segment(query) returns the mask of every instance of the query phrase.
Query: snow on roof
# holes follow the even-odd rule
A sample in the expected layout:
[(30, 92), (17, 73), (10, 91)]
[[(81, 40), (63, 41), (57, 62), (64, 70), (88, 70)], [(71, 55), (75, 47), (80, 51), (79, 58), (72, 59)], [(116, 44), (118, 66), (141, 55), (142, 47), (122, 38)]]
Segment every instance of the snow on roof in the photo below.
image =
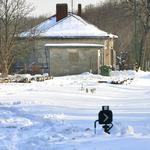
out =
[[(38, 35), (41, 37), (61, 38), (66, 38), (83, 37), (97, 37), (97, 38), (101, 37), (114, 38), (118, 38), (118, 36), (112, 34), (108, 34), (108, 33), (99, 29), (95, 26), (91, 24), (90, 24), (85, 21), (80, 17), (74, 14), (69, 13), (67, 17), (57, 22), (56, 21), (56, 15), (48, 19), (44, 22), (43, 22), (36, 27), (37, 32), (38, 31), (43, 31)], [(20, 35), (23, 37), (24, 37), (28, 35), (29, 33), (30, 32), (26, 32)]]
[(80, 48), (78, 47), (83, 48), (103, 48), (104, 46), (105, 45), (93, 44), (88, 44), (74, 43), (68, 43), (64, 44), (45, 44), (45, 47), (56, 48), (60, 47), (64, 47), (67, 48), (65, 47), (72, 48)]

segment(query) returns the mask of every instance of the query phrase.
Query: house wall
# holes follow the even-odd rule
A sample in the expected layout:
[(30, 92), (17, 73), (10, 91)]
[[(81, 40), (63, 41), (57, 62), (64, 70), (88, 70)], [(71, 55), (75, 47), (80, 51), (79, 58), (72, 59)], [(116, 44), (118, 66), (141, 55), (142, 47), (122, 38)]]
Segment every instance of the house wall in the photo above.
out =
[(55, 48), (51, 48), (50, 50), (49, 48), (50, 56), (50, 75), (56, 76), (69, 75), (76, 74), (80, 74), (84, 72), (90, 72), (90, 69), (92, 69), (92, 73), (97, 74), (98, 72), (98, 65), (97, 61), (98, 55), (98, 49), (96, 48), (92, 49), (86, 48), (63, 48), (59, 49)]
[(112, 52), (111, 51), (113, 48), (113, 43), (114, 41), (110, 39), (106, 40), (105, 41), (105, 45), (104, 58), (104, 64), (107, 65), (113, 65), (112, 62), (112, 58), (113, 60), (112, 56)]
[(41, 39), (36, 40), (35, 46), (36, 44), (36, 49), (41, 49), (41, 45), (42, 47), (46, 44), (56, 44), (71, 43), (80, 43), (85, 44), (83, 43), (88, 44), (100, 44), (104, 45), (105, 44), (105, 40), (103, 39), (50, 39), (44, 38), (46, 39), (43, 38)]
[[(105, 44), (105, 40), (95, 39), (40, 39), (38, 40), (37, 40), (35, 44), (35, 48), (34, 55), (32, 55), (33, 60), (29, 64), (33, 62), (37, 62), (39, 64), (44, 64), (45, 68), (45, 72), (49, 72), (50, 71), (46, 69), (47, 64), (48, 66), (47, 58), (48, 60), (48, 55), (45, 51), (44, 45), (47, 44), (54, 44), (71, 43), (88, 44), (99, 44), (103, 45)], [(71, 70), (73, 69), (73, 67), (71, 68), (70, 66), (70, 69), (69, 74), (73, 74)], [(80, 71), (76, 71), (78, 70), (74, 67), (75, 72), (82, 72)], [(85, 69), (84, 70), (88, 71), (88, 72), (91, 70), (83, 68)], [(98, 71), (92, 70), (96, 73), (98, 73)], [(86, 62), (83, 63), (89, 63), (89, 60)], [(55, 51), (60, 49), (58, 49), (56, 47)], [(97, 52), (95, 51), (96, 54), (94, 55), (97, 55)], [(70, 61), (70, 65), (71, 67), (71, 63)], [(80, 50), (82, 49), (79, 50), (81, 51), (84, 49)], [(98, 57), (94, 58), (97, 59), (97, 58)], [(68, 61), (67, 58), (66, 61)], [(65, 57), (64, 54), (63, 56)], [(98, 52), (98, 49), (97, 50)], [(52, 58), (51, 59), (52, 61)]]
[[(34, 62), (38, 63), (41, 67), (44, 66), (44, 72), (48, 72), (50, 75), (57, 76), (65, 75), (78, 74), (85, 72), (89, 72), (91, 67), (92, 69), (92, 73), (96, 74), (99, 73), (99, 67), (102, 65), (111, 65), (111, 50), (113, 46), (113, 41), (108, 39), (57, 39), (50, 39), (44, 38), (46, 39), (40, 39), (36, 40), (32, 49), (29, 55), (24, 59), (24, 63), (30, 64)], [(64, 43), (69, 43), (90, 44), (98, 44), (105, 45), (105, 48), (100, 50), (101, 49), (95, 48), (71, 48), (73, 49), (65, 48), (53, 48), (46, 51), (44, 45), (47, 44), (61, 44)], [(48, 66), (49, 67), (51, 68), (49, 70)], [(42, 70), (41, 72), (38, 73), (42, 73)]]

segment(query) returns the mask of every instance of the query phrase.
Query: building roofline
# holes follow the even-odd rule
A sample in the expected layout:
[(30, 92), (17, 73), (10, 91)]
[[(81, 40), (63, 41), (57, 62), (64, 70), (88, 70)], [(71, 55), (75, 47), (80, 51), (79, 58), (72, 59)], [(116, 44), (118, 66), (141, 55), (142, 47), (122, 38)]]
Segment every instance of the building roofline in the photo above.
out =
[(108, 39), (111, 37), (107, 36), (41, 36), (37, 37), (37, 38), (41, 39), (39, 38), (52, 39)]
[(45, 44), (44, 47), (51, 48), (104, 48), (104, 45), (96, 44), (87, 44), (73, 43), (66, 43), (64, 44)]

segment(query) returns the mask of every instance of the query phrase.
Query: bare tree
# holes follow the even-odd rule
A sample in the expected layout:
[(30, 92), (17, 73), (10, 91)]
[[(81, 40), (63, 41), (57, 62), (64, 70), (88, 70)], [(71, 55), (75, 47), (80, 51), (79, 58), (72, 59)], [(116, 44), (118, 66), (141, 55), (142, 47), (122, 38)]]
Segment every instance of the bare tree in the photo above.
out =
[[(138, 30), (138, 35), (139, 47), (138, 47), (140, 52), (139, 55), (139, 67), (140, 65), (143, 71), (144, 69), (144, 63), (146, 59), (149, 59), (149, 55), (148, 46), (149, 42), (148, 42), (150, 31), (150, 0), (136, 0), (136, 5), (137, 10), (136, 12), (137, 16)], [(135, 0), (121, 0), (123, 5), (126, 6), (124, 5), (128, 6), (125, 8), (127, 9), (131, 12), (134, 13), (135, 1)]]
[(9, 72), (9, 70), (12, 66), (17, 58), (25, 53), (33, 43), (34, 39), (33, 40), (33, 31), (31, 31), (32, 33), (27, 35), (26, 36), (25, 38), (21, 38), (21, 41), (20, 38), (20, 34), (26, 30), (28, 25), (29, 25), (29, 21), (27, 18), (30, 13), (34, 10), (34, 8), (31, 3), (27, 3), (26, 0), (0, 0), (0, 8), (1, 6), (0, 13), (0, 62), (1, 66), (2, 77), (7, 77)]

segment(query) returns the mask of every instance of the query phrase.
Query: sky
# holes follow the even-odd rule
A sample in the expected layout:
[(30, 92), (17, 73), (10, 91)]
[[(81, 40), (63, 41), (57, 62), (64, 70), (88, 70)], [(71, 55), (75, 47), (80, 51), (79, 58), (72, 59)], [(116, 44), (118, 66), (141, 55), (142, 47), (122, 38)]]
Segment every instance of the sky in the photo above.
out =
[(76, 10), (77, 10), (78, 3), (79, 4), (83, 5), (82, 6), (83, 9), (86, 5), (92, 4), (96, 5), (97, 4), (104, 1), (105, 0), (25, 0), (28, 2), (30, 2), (34, 4), (32, 5), (36, 7), (36, 10), (32, 12), (31, 16), (32, 15), (36, 16), (43, 15), (54, 15), (56, 12), (56, 4), (59, 3), (67, 3), (68, 5), (68, 10), (71, 11), (72, 9), (72, 1), (73, 1), (73, 9)]

